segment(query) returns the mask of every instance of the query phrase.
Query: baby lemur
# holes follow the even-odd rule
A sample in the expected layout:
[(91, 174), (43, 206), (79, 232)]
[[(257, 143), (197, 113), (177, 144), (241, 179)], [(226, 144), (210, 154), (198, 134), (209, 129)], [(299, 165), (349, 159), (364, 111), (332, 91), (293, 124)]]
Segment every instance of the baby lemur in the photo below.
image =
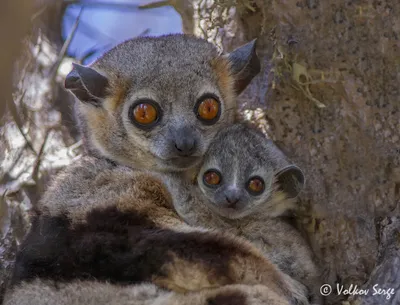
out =
[(188, 184), (187, 178), (177, 174), (165, 174), (164, 178), (169, 186), (177, 213), (189, 224), (221, 229), (245, 237), (258, 247), (273, 262), (279, 266), (282, 271), (307, 286), (316, 303), (320, 303), (319, 296), (319, 271), (314, 261), (312, 252), (308, 244), (299, 231), (282, 217), (278, 218), (294, 206), (294, 199), (303, 187), (304, 179), (302, 171), (296, 166), (290, 163), (281, 151), (259, 131), (244, 124), (236, 124), (220, 132), (211, 144), (199, 171), (195, 185)]
[(90, 154), (107, 158), (116, 163), (136, 168), (147, 169), (158, 171), (180, 171), (191, 168), (200, 162), (212, 139), (217, 132), (233, 123), (236, 106), (236, 98), (260, 70), (260, 63), (255, 50), (255, 40), (227, 54), (220, 54), (214, 45), (202, 39), (186, 35), (175, 34), (158, 37), (142, 37), (126, 41), (107, 52), (89, 67), (74, 64), (73, 70), (66, 77), (65, 88), (71, 91), (77, 98), (76, 108), (87, 149)]
[(114, 164), (105, 159), (99, 159), (84, 157), (57, 177), (40, 202), (30, 230), (17, 255), (10, 300), (37, 279), (60, 284), (82, 281), (96, 281), (118, 285), (131, 285), (146, 282), (179, 293), (193, 292), (235, 284), (254, 285), (262, 285), (274, 295), (278, 295), (281, 304), (308, 304), (302, 287), (280, 271), (254, 247), (250, 243), (231, 235), (188, 226), (174, 211), (171, 196), (161, 182), (152, 174)]

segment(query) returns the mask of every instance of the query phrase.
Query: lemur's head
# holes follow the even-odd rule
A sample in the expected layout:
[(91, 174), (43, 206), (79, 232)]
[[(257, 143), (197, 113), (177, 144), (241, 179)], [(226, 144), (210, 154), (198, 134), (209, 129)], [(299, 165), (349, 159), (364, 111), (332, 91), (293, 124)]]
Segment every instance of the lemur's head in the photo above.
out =
[(129, 40), (112, 49), (88, 67), (75, 64), (73, 69), (66, 78), (65, 85), (80, 101), (77, 106), (86, 144), (91, 152), (125, 165), (163, 171), (181, 171), (197, 165), (201, 160), (214, 136), (217, 132), (233, 123), (236, 105), (235, 98), (245, 88), (260, 69), (260, 63), (255, 51), (255, 40), (227, 54), (219, 54), (215, 46), (207, 41), (187, 35), (169, 35), (156, 38), (146, 37)]
[(267, 213), (270, 217), (279, 216), (290, 208), (287, 198), (295, 198), (304, 186), (304, 177), (302, 171), (296, 166), (290, 163), (281, 151), (259, 131), (244, 124), (236, 124), (220, 132), (210, 145), (209, 149), (204, 158), (204, 162), (197, 177), (198, 185), (202, 194), (205, 198), (203, 202), (212, 210), (224, 218), (236, 219), (244, 217), (257, 212)]

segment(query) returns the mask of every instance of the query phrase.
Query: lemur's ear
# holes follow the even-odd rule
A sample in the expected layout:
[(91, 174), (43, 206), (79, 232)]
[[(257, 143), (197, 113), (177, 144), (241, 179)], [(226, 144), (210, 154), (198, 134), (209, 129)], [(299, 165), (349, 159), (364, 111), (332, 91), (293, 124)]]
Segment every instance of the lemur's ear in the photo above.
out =
[(65, 83), (65, 88), (71, 91), (79, 100), (83, 102), (90, 103), (96, 106), (100, 106), (100, 100), (104, 98), (106, 95), (109, 82), (107, 78), (94, 70), (94, 69), (77, 64), (73, 63), (73, 70), (66, 76)]
[(250, 42), (234, 50), (230, 53), (225, 55), (231, 63), (231, 67), (233, 74), (235, 78), (235, 91), (238, 96), (247, 86), (250, 82), (260, 71), (260, 62), (258, 57), (256, 53), (256, 38)]
[(300, 192), (303, 189), (305, 180), (304, 174), (300, 168), (294, 165), (289, 165), (280, 170), (275, 176), (278, 184), (279, 184), (279, 189), (285, 193), (289, 198), (295, 198)]

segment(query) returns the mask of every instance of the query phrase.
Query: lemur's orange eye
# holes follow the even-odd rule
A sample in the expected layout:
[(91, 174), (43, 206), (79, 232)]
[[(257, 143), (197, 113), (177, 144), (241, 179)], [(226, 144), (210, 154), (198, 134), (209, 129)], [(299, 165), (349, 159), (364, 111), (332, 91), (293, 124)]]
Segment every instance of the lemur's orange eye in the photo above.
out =
[(207, 98), (199, 104), (198, 111), (199, 117), (205, 120), (210, 120), (214, 119), (217, 115), (218, 114), (219, 106), (218, 102), (214, 99), (212, 98)]
[(204, 173), (203, 178), (204, 183), (209, 186), (216, 186), (220, 184), (221, 180), (221, 174), (216, 170), (209, 170)]
[(264, 190), (264, 182), (262, 178), (258, 177), (252, 177), (248, 182), (247, 188), (249, 192), (253, 195), (257, 195), (261, 194)]
[(220, 104), (218, 100), (216, 98), (212, 97), (206, 97), (199, 102), (197, 108), (197, 117), (205, 123), (212, 124), (216, 122), (218, 120), (220, 112)]
[(133, 117), (137, 123), (145, 125), (152, 123), (157, 119), (157, 112), (156, 108), (152, 105), (148, 103), (141, 103), (137, 105), (136, 105), (133, 111)]

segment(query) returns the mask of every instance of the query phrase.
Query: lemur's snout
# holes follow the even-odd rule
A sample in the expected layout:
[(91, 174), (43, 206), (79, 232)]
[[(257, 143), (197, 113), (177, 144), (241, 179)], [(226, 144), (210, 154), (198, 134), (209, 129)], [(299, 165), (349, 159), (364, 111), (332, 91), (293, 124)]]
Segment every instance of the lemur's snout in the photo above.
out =
[(195, 153), (197, 144), (195, 131), (191, 128), (187, 127), (183, 127), (178, 129), (173, 132), (173, 143), (175, 152), (178, 156), (187, 157), (191, 156)]
[(225, 201), (223, 205), (223, 207), (228, 208), (236, 208), (236, 205), (239, 201), (241, 197), (241, 193), (240, 190), (236, 189), (228, 189), (230, 190), (225, 191)]
[(195, 139), (191, 138), (186, 138), (188, 139), (177, 139), (174, 146), (177, 154), (180, 156), (190, 156), (194, 153), (196, 146), (196, 144)]

